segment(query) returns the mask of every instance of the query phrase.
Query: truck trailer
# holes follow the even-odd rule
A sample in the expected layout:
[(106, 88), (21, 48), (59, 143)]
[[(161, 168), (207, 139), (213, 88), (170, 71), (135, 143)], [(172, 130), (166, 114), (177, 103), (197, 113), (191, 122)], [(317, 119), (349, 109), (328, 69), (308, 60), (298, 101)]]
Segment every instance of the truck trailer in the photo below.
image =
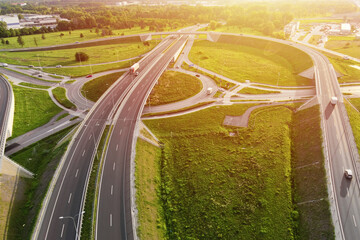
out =
[(136, 73), (136, 71), (137, 71), (139, 67), (139, 63), (136, 63), (130, 67), (130, 72), (132, 73)]

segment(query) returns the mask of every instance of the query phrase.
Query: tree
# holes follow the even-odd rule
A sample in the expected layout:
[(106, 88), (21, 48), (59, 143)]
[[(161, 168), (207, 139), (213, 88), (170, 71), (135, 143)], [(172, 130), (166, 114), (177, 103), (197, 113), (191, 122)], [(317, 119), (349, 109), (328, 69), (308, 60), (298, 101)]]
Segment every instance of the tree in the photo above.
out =
[(23, 47), (25, 43), (22, 37), (23, 36), (18, 36), (17, 41), (19, 44), (20, 45)]
[(82, 52), (76, 52), (75, 55), (75, 59), (77, 62), (86, 61), (90, 58), (89, 57), (86, 53)]
[(60, 36), (61, 39), (64, 35), (64, 33), (60, 33), (59, 37)]
[(34, 36), (34, 42), (37, 47), (38, 45), (37, 40)]
[(42, 39), (45, 40), (46, 38), (43, 32), (42, 37)]
[(7, 45), (11, 44), (9, 42), (9, 40), (6, 40), (5, 44), (6, 42), (6, 46)]
[(80, 33), (80, 38), (83, 38), (84, 37), (83, 33)]

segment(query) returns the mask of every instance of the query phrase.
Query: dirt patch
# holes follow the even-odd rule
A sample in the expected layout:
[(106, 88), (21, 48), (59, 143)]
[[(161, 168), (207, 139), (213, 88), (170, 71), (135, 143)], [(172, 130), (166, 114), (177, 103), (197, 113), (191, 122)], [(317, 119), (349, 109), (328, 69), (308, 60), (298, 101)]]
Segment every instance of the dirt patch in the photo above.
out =
[(21, 202), (24, 198), (24, 193), (26, 185), (25, 181), (21, 178), (17, 176), (13, 176), (2, 174), (0, 177), (0, 240), (7, 238), (7, 232), (8, 226), (10, 219), (11, 213), (16, 205), (17, 202)]

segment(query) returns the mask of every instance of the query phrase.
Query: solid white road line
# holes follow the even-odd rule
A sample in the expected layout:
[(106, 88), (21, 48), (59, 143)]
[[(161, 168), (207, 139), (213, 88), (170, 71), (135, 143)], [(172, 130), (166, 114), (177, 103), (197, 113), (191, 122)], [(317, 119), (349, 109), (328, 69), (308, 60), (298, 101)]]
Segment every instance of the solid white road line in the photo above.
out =
[(62, 225), (61, 236), (60, 236), (62, 239), (63, 235), (64, 229), (64, 224)]
[(75, 179), (78, 175), (79, 169), (76, 170)]
[(68, 203), (70, 203), (72, 195), (72, 193), (70, 193), (68, 201)]
[(353, 214), (353, 219), (355, 227), (357, 227), (357, 226), (354, 215)]
[(112, 227), (112, 214), (110, 214), (110, 227)]
[(111, 195), (113, 195), (113, 185), (111, 185)]
[(113, 164), (113, 171), (115, 171), (115, 161)]
[(82, 156), (84, 156), (86, 150), (84, 148), (83, 154), (82, 152)]

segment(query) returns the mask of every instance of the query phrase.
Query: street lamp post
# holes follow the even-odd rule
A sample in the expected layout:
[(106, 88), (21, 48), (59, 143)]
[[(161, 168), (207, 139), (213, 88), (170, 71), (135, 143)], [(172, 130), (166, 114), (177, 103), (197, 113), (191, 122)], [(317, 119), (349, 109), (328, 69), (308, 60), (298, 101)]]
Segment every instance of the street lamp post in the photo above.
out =
[(75, 228), (76, 234), (75, 240), (76, 239), (78, 238), (78, 232), (75, 221), (75, 217), (79, 216), (85, 213), (85, 211), (83, 211), (80, 213), (75, 215), (74, 217), (70, 216), (60, 216), (59, 219), (63, 219), (68, 218), (72, 220)]

